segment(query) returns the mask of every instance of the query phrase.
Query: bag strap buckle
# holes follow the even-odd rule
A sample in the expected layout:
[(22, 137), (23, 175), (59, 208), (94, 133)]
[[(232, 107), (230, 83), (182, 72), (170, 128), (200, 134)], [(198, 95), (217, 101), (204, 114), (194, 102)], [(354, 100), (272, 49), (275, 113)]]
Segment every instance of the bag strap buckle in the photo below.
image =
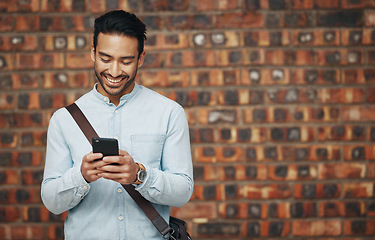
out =
[[(171, 227), (167, 233), (163, 234), (163, 238), (166, 239), (178, 240), (173, 236), (173, 235), (175, 231), (174, 231), (173, 227), (172, 229)], [(169, 237), (168, 235), (169, 233)]]

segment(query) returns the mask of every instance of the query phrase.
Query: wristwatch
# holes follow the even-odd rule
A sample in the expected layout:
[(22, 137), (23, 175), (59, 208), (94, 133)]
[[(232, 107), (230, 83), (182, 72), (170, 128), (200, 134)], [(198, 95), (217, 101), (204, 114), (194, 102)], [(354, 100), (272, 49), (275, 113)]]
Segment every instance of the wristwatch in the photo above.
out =
[(139, 167), (139, 169), (136, 176), (137, 176), (135, 182), (134, 180), (133, 184), (139, 184), (143, 183), (146, 178), (147, 174), (145, 167), (141, 164), (136, 162), (136, 163)]

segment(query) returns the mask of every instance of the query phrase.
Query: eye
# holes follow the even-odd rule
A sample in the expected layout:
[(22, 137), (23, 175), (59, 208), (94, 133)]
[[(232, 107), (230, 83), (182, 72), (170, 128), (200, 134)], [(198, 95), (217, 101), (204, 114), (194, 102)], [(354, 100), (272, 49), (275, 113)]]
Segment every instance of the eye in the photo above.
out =
[(107, 63), (111, 62), (109, 61), (111, 60), (107, 59), (100, 58), (102, 62)]
[(124, 62), (123, 60), (122, 64), (125, 65), (129, 65), (133, 62)]

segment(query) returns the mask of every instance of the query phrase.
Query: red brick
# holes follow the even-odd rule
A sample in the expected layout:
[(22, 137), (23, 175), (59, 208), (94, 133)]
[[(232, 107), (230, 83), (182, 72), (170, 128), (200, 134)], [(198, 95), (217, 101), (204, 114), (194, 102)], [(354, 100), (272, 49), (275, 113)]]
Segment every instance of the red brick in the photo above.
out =
[(364, 64), (364, 51), (355, 49), (356, 50), (344, 49), (338, 49), (336, 50), (316, 50), (315, 54), (316, 54), (317, 61), (318, 65), (323, 66), (335, 66), (356, 65), (360, 65)]
[(355, 144), (351, 145), (345, 145), (343, 149), (344, 151), (344, 159), (348, 161), (351, 160), (356, 160), (354, 161), (361, 160), (375, 160), (375, 146), (371, 145), (359, 144)]
[(308, 220), (296, 220), (292, 221), (292, 232), (293, 236), (301, 237), (303, 236), (307, 237), (320, 236), (339, 236), (341, 235), (343, 230), (341, 224), (342, 223), (338, 220), (314, 220), (316, 221)]
[(24, 16), (17, 16), (16, 23), (16, 30), (19, 32), (25, 32), (38, 31), (40, 30), (39, 26), (39, 22), (40, 20), (39, 16), (33, 15), (26, 15)]
[(11, 239), (43, 239), (44, 237), (44, 233), (43, 228), (42, 226), (32, 225), (17, 225), (15, 226), (11, 226)]
[[(86, 3), (82, 6), (83, 5), (76, 5), (74, 4), (74, 0), (67, 0), (59, 2), (61, 4), (57, 5), (56, 2), (49, 0), (42, 0), (41, 5), (41, 10), (44, 12), (64, 12), (79, 11), (83, 11), (87, 10), (88, 1), (86, 0), (83, 2)], [(79, 3), (82, 3), (82, 1), (79, 1)]]
[[(340, 44), (340, 31), (336, 30), (332, 31), (322, 30), (294, 30), (292, 33), (291, 37), (291, 41), (294, 46), (339, 46)], [(333, 36), (335, 37), (330, 37)]]
[(369, 236), (374, 236), (375, 232), (375, 220), (371, 219), (365, 219), (361, 220), (347, 220), (343, 222), (344, 234), (347, 235), (354, 236), (352, 235)]
[(148, 36), (148, 41), (152, 41), (149, 39), (154, 39), (151, 43), (146, 41), (145, 48), (146, 52), (152, 50), (156, 50), (177, 49), (185, 49), (187, 48), (189, 44), (188, 37), (186, 33), (177, 33), (179, 34), (161, 35), (162, 34)]
[(341, 190), (341, 185), (340, 185), (336, 183), (329, 183), (325, 184), (323, 183), (313, 184), (309, 183), (305, 183), (301, 184), (299, 183), (294, 185), (294, 197), (298, 199), (311, 199), (316, 198), (314, 199), (337, 198), (340, 196)]
[(371, 1), (363, 0), (353, 1), (347, 0), (343, 0), (341, 4), (341, 7), (344, 9), (356, 9), (367, 8), (371, 8), (375, 7), (375, 3)]
[(32, 0), (24, 2), (22, 1), (14, 1), (4, 2), (0, 3), (0, 9), (5, 12), (35, 12), (39, 10), (39, 1), (37, 0)]
[(21, 133), (21, 146), (25, 147), (27, 146), (40, 147), (45, 146), (46, 142), (46, 131), (35, 131), (31, 132), (25, 132)]
[(374, 183), (372, 182), (352, 182), (350, 183), (344, 183), (343, 186), (343, 196), (346, 198), (372, 198), (374, 194)]
[(365, 128), (361, 127), (362, 126), (342, 125), (335, 125), (337, 126), (325, 127), (319, 127), (318, 130), (318, 140), (321, 141), (330, 141), (334, 140), (341, 141), (364, 141), (365, 139)]
[(371, 27), (375, 26), (375, 11), (366, 11), (365, 16), (365, 26), (370, 27)]
[(3, 24), (0, 24), (0, 31), (3, 32), (7, 32), (11, 31), (15, 29), (15, 25), (16, 21), (14, 16), (8, 15), (4, 15), (0, 16), (0, 22)]
[(26, 35), (24, 36), (15, 36), (9, 37), (11, 36), (6, 36), (0, 37), (0, 41), (3, 43), (0, 46), (0, 51), (29, 51), (36, 50), (38, 41), (36, 36)]
[(179, 208), (172, 208), (171, 213), (174, 217), (180, 218), (185, 220), (186, 219), (193, 219), (197, 218), (208, 219), (215, 219), (218, 217), (217, 214), (217, 203), (215, 202), (201, 202), (203, 203), (195, 202), (191, 202), (189, 203), (183, 207)]
[(291, 7), (294, 9), (312, 9), (314, 7), (313, 3), (314, 3), (313, 1), (299, 0), (292, 0), (291, 3)]
[(337, 8), (339, 5), (339, 0), (332, 0), (328, 1), (322, 0), (315, 0), (314, 3), (315, 8)]
[(243, 197), (250, 199), (285, 199), (291, 197), (292, 194), (289, 186), (285, 184), (247, 184), (243, 186), (242, 191)]
[(19, 70), (29, 70), (34, 69), (32, 70), (41, 69), (62, 69), (64, 66), (64, 56), (62, 53), (38, 54), (40, 53), (36, 54), (16, 54), (16, 68)]
[(14, 56), (9, 54), (4, 54), (6, 55), (0, 55), (0, 70), (5, 71), (10, 70), (14, 70), (15, 66), (14, 65)]
[(13, 206), (9, 206), (5, 207), (0, 207), (0, 211), (2, 215), (2, 222), (8, 222), (6, 223), (16, 222), (20, 220), (20, 212), (18, 208)]
[(360, 178), (362, 179), (366, 177), (365, 172), (366, 174), (366, 165), (361, 163), (336, 163), (332, 164), (319, 164), (318, 167), (318, 179), (347, 179)]
[(290, 165), (282, 166), (284, 165), (270, 166), (268, 167), (269, 177), (270, 180), (280, 181), (284, 181), (305, 180), (312, 180), (316, 178), (317, 174), (317, 172), (315, 166), (309, 165), (311, 166), (306, 166), (304, 170), (302, 170), (307, 172), (308, 173), (303, 172), (303, 173), (299, 172), (299, 165), (295, 165), (289, 164)]
[(66, 67), (72, 69), (83, 69), (90, 68), (90, 70), (93, 66), (93, 61), (92, 61), (89, 53), (67, 53), (66, 56)]
[(330, 69), (326, 70), (316, 69), (294, 69), (296, 70), (292, 70), (291, 78), (293, 84), (304, 85), (310, 84), (319, 85), (327, 85), (336, 84), (341, 82), (341, 75), (339, 70)]
[(343, 106), (341, 109), (341, 114), (342, 120), (347, 121), (357, 121), (362, 122), (371, 121), (375, 121), (375, 106), (369, 106), (363, 105), (365, 106), (359, 106), (353, 105), (351, 106)]
[(18, 134), (14, 132), (11, 132), (7, 131), (9, 132), (0, 133), (0, 147), (3, 148), (13, 148), (17, 147), (19, 139), (19, 135)]
[[(255, 180), (253, 179), (260, 180), (266, 180), (267, 178), (267, 167), (264, 165), (257, 165), (255, 166), (249, 165), (243, 166), (245, 165), (236, 165), (234, 166), (230, 166), (232, 167), (234, 171), (233, 176), (228, 176), (227, 170), (228, 166), (220, 167), (218, 173), (220, 177), (220, 180), (224, 181), (227, 180), (237, 180), (241, 181), (248, 180)], [(254, 170), (255, 174), (252, 174)], [(251, 170), (248, 169), (253, 169)]]
[(365, 177), (370, 178), (375, 178), (375, 163), (369, 163), (367, 167), (367, 176)]
[(54, 89), (59, 88), (57, 89), (72, 88), (89, 88), (90, 76), (91, 72), (87, 71), (73, 71), (75, 72), (70, 72), (66, 73), (62, 72), (47, 72), (43, 73), (41, 77), (42, 81), (42, 87), (46, 89)]
[(191, 4), (195, 10), (201, 11), (218, 10), (222, 10), (235, 9), (239, 6), (237, 6), (237, 2), (228, 0), (218, 1), (211, 0), (205, 1), (194, 0)]
[(259, 13), (255, 12), (251, 13), (245, 13), (247, 14), (239, 13), (227, 13), (221, 14), (217, 16), (217, 22), (216, 27), (219, 28), (248, 28), (259, 27), (263, 27), (264, 24), (263, 15)]
[(237, 69), (231, 70), (211, 69), (206, 71), (204, 70), (199, 70), (195, 71), (195, 70), (191, 72), (191, 86), (195, 87), (200, 86), (219, 86), (238, 85), (239, 83), (240, 75), (240, 71)]
[(314, 54), (312, 51), (306, 50), (268, 50), (266, 56), (266, 60), (268, 64), (275, 65), (290, 65), (297, 66), (312, 65), (314, 62)]
[(242, 69), (242, 73), (241, 71), (242, 76), (241, 83), (245, 85), (267, 85), (269, 86), (274, 85), (272, 86), (279, 85), (285, 85), (290, 84), (290, 69), (286, 68), (261, 69), (259, 69), (253, 68), (255, 69), (249, 68), (251, 69)]

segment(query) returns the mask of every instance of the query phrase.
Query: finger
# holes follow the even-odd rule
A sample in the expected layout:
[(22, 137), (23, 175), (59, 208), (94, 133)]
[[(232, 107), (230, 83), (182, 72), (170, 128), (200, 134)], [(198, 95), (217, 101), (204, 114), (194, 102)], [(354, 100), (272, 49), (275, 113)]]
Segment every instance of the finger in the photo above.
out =
[(119, 155), (124, 156), (130, 156), (130, 154), (126, 151), (120, 149), (119, 151)]

